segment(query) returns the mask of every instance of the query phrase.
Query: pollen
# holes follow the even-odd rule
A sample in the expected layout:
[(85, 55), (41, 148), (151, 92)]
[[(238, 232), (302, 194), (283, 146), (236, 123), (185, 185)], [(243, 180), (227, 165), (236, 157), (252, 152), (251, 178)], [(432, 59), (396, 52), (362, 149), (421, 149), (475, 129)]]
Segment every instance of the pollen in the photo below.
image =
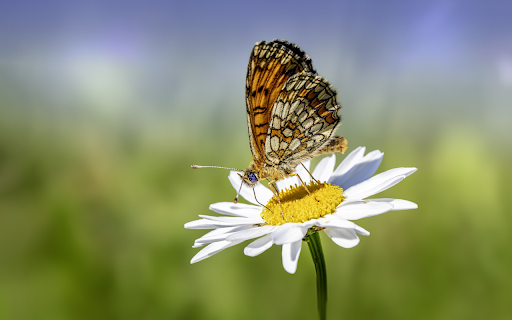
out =
[(292, 222), (299, 223), (323, 217), (328, 214), (334, 213), (338, 205), (344, 200), (343, 189), (337, 186), (326, 183), (318, 183), (313, 181), (306, 185), (307, 189), (302, 185), (297, 185), (293, 186), (289, 189), (282, 190), (277, 197), (274, 195), (262, 210), (261, 217), (270, 225), (279, 225)]

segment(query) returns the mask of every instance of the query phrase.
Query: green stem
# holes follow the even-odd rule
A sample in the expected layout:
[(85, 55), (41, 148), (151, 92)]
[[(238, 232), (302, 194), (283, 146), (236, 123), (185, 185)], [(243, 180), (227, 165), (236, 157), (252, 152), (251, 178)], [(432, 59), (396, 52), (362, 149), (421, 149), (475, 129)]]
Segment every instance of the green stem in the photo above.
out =
[(317, 289), (317, 299), (319, 318), (321, 320), (326, 320), (327, 287), (326, 274), (326, 268), (319, 233), (311, 229), (310, 229), (307, 234), (305, 238), (306, 242), (307, 242), (312, 256), (316, 271)]

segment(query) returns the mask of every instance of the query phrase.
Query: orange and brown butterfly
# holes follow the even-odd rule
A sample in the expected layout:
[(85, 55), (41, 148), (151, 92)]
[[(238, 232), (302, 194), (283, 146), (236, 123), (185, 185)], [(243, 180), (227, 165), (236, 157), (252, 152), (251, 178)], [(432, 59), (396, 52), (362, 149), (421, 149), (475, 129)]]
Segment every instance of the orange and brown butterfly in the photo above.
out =
[(269, 186), (274, 182), (295, 174), (295, 168), (302, 162), (321, 154), (346, 151), (347, 145), (346, 138), (333, 135), (341, 122), (338, 113), (342, 106), (336, 100), (337, 93), (327, 80), (319, 76), (313, 68), (311, 59), (295, 44), (282, 40), (274, 40), (270, 42), (262, 41), (255, 44), (250, 56), (246, 81), (246, 101), (249, 139), (253, 160), (240, 176), (244, 184), (251, 187), (263, 179), (271, 179)]
[(346, 151), (347, 141), (342, 137), (338, 137), (333, 134), (341, 123), (338, 113), (342, 107), (336, 100), (337, 93), (327, 80), (319, 76), (313, 68), (311, 59), (294, 44), (281, 40), (275, 40), (268, 43), (264, 41), (257, 43), (251, 52), (246, 81), (246, 100), (249, 138), (253, 159), (247, 169), (243, 171), (242, 180), (247, 186), (253, 186), (258, 180), (270, 178), (273, 182), (289, 176), (295, 172), (295, 168), (302, 162), (321, 154)]

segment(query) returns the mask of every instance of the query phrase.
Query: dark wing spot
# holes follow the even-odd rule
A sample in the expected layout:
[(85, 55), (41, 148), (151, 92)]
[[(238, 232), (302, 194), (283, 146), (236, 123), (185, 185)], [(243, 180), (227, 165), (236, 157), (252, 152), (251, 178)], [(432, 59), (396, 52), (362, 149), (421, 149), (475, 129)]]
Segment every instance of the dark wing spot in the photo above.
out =
[(269, 91), (270, 90), (266, 89), (264, 91), (264, 95), (268, 95)]
[(258, 89), (258, 93), (262, 92), (263, 88), (263, 86), (260, 86)]
[(260, 111), (265, 112), (267, 108), (264, 108), (260, 106), (258, 106), (253, 109), (255, 111), (259, 109)]
[(251, 97), (255, 97), (256, 93), (256, 91), (253, 91), (251, 95), (253, 96)]

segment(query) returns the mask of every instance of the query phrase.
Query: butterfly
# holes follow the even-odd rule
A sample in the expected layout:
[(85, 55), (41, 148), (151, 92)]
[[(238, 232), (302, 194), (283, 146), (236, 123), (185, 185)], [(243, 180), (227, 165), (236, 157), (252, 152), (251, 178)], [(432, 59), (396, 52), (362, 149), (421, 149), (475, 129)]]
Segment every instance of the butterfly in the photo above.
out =
[(344, 153), (347, 147), (346, 138), (333, 135), (341, 123), (338, 113), (342, 108), (336, 99), (337, 93), (327, 80), (317, 74), (308, 55), (293, 43), (277, 39), (270, 42), (262, 41), (255, 44), (250, 56), (246, 80), (246, 100), (248, 131), (252, 157), (252, 161), (240, 176), (245, 185), (253, 186), (261, 179), (271, 179), (269, 186), (276, 181), (295, 174), (295, 168), (302, 162), (322, 154), (337, 152)]
[(275, 194), (279, 193), (272, 183), (290, 176), (298, 176), (295, 172), (295, 168), (304, 161), (325, 153), (344, 152), (347, 147), (347, 139), (334, 135), (341, 122), (339, 114), (341, 106), (336, 99), (337, 93), (327, 80), (317, 74), (308, 55), (296, 45), (287, 41), (277, 39), (270, 42), (262, 41), (255, 44), (250, 56), (246, 80), (246, 104), (249, 140), (253, 159), (245, 170), (215, 166), (206, 166), (192, 165), (192, 168), (220, 168), (236, 170), (241, 172), (242, 185), (253, 187), (259, 180), (270, 179), (269, 186)]

